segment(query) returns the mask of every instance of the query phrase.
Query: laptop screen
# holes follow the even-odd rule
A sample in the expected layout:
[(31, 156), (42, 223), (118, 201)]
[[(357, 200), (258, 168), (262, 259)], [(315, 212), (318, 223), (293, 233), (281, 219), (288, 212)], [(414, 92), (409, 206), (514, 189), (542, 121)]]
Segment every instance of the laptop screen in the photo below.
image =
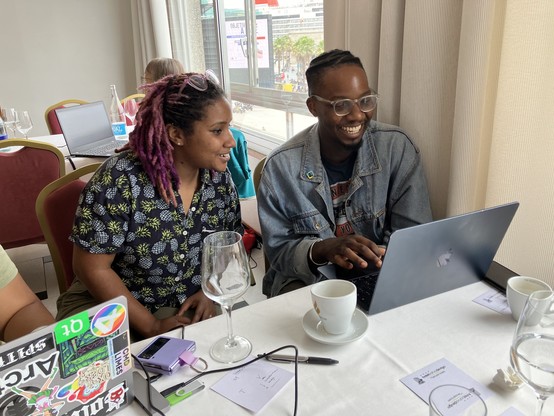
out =
[(114, 138), (112, 128), (103, 102), (99, 101), (86, 104), (57, 109), (55, 110), (70, 153), (77, 151), (83, 147), (109, 138)]
[(21, 415), (111, 415), (129, 404), (133, 400), (132, 385), (132, 362), (131, 358), (128, 315), (126, 299), (121, 296), (27, 335), (4, 345), (0, 346), (0, 414)]

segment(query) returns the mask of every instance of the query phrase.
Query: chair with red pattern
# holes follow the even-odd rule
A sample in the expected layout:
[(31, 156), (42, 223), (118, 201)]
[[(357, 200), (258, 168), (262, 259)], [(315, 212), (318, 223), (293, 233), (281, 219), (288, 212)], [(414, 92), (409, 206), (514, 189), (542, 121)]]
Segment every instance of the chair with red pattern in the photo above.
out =
[(50, 144), (26, 139), (8, 139), (0, 141), (0, 193), (2, 200), (0, 204), (0, 244), (6, 249), (44, 242), (44, 237), (35, 213), (35, 202), (41, 190), (51, 182), (65, 175), (65, 163), (64, 156), (58, 148)]
[(47, 185), (40, 193), (36, 202), (36, 214), (50, 252), (57, 277), (60, 294), (66, 291), (72, 282), (74, 277), (72, 263), (73, 243), (67, 239), (71, 233), (80, 194), (87, 182), (90, 175), (97, 170), (101, 163), (94, 163), (75, 170)]
[(73, 105), (79, 105), (86, 104), (89, 102), (78, 99), (67, 99), (69, 100), (64, 100), (52, 105), (46, 109), (45, 114), (45, 118), (46, 124), (49, 130), (50, 134), (62, 134), (62, 132), (55, 110), (59, 108), (67, 107)]

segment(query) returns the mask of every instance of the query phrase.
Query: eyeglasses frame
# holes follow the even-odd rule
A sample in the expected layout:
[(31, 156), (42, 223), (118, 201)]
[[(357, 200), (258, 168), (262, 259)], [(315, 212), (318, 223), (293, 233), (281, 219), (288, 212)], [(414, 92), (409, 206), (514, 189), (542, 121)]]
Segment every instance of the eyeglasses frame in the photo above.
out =
[[(313, 94), (308, 98), (315, 98), (317, 101), (325, 103), (332, 106), (333, 110), (338, 117), (342, 117), (346, 116), (351, 113), (355, 103), (360, 110), (365, 113), (369, 112), (375, 109), (377, 105), (377, 101), (379, 97), (379, 95), (375, 93), (371, 93), (373, 94), (368, 94), (363, 96), (356, 99), (352, 99), (344, 98), (331, 101), (317, 95)], [(339, 114), (336, 109), (335, 105), (339, 102), (343, 102), (348, 101), (353, 103), (352, 108), (348, 113), (344, 114)], [(368, 97), (375, 97), (375, 106), (372, 108), (364, 111), (360, 106), (359, 101)]]

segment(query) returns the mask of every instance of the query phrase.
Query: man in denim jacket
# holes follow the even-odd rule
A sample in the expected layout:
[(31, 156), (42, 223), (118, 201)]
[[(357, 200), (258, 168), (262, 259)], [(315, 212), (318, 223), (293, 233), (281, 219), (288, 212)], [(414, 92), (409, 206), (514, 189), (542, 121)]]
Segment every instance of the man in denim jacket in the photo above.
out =
[(271, 297), (318, 281), (322, 277), (316, 268), (330, 262), (346, 269), (365, 268), (372, 264), (380, 268), (389, 236), (394, 230), (432, 221), (426, 182), (418, 149), (406, 134), (397, 127), (371, 121), (376, 107), (377, 95), (369, 88), (366, 74), (360, 60), (348, 51), (332, 50), (313, 59), (306, 73), (309, 90), (307, 105), (311, 113), (318, 118), (318, 123), (302, 131), (271, 153), (267, 158), (257, 196), (265, 252), (271, 266), (263, 280), (263, 293)]

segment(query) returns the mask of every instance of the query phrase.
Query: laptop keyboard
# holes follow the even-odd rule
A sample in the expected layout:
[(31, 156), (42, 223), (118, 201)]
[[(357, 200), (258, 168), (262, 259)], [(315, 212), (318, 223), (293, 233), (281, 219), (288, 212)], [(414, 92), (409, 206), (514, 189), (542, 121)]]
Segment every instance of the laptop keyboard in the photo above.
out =
[(366, 313), (368, 313), (370, 308), (371, 302), (375, 289), (379, 274), (379, 272), (377, 271), (372, 273), (348, 279), (357, 286), (357, 290), (358, 306)]
[(118, 147), (118, 143), (108, 143), (101, 146), (87, 150), (87, 154), (88, 153), (93, 156), (105, 156), (105, 155), (113, 153), (116, 148)]

